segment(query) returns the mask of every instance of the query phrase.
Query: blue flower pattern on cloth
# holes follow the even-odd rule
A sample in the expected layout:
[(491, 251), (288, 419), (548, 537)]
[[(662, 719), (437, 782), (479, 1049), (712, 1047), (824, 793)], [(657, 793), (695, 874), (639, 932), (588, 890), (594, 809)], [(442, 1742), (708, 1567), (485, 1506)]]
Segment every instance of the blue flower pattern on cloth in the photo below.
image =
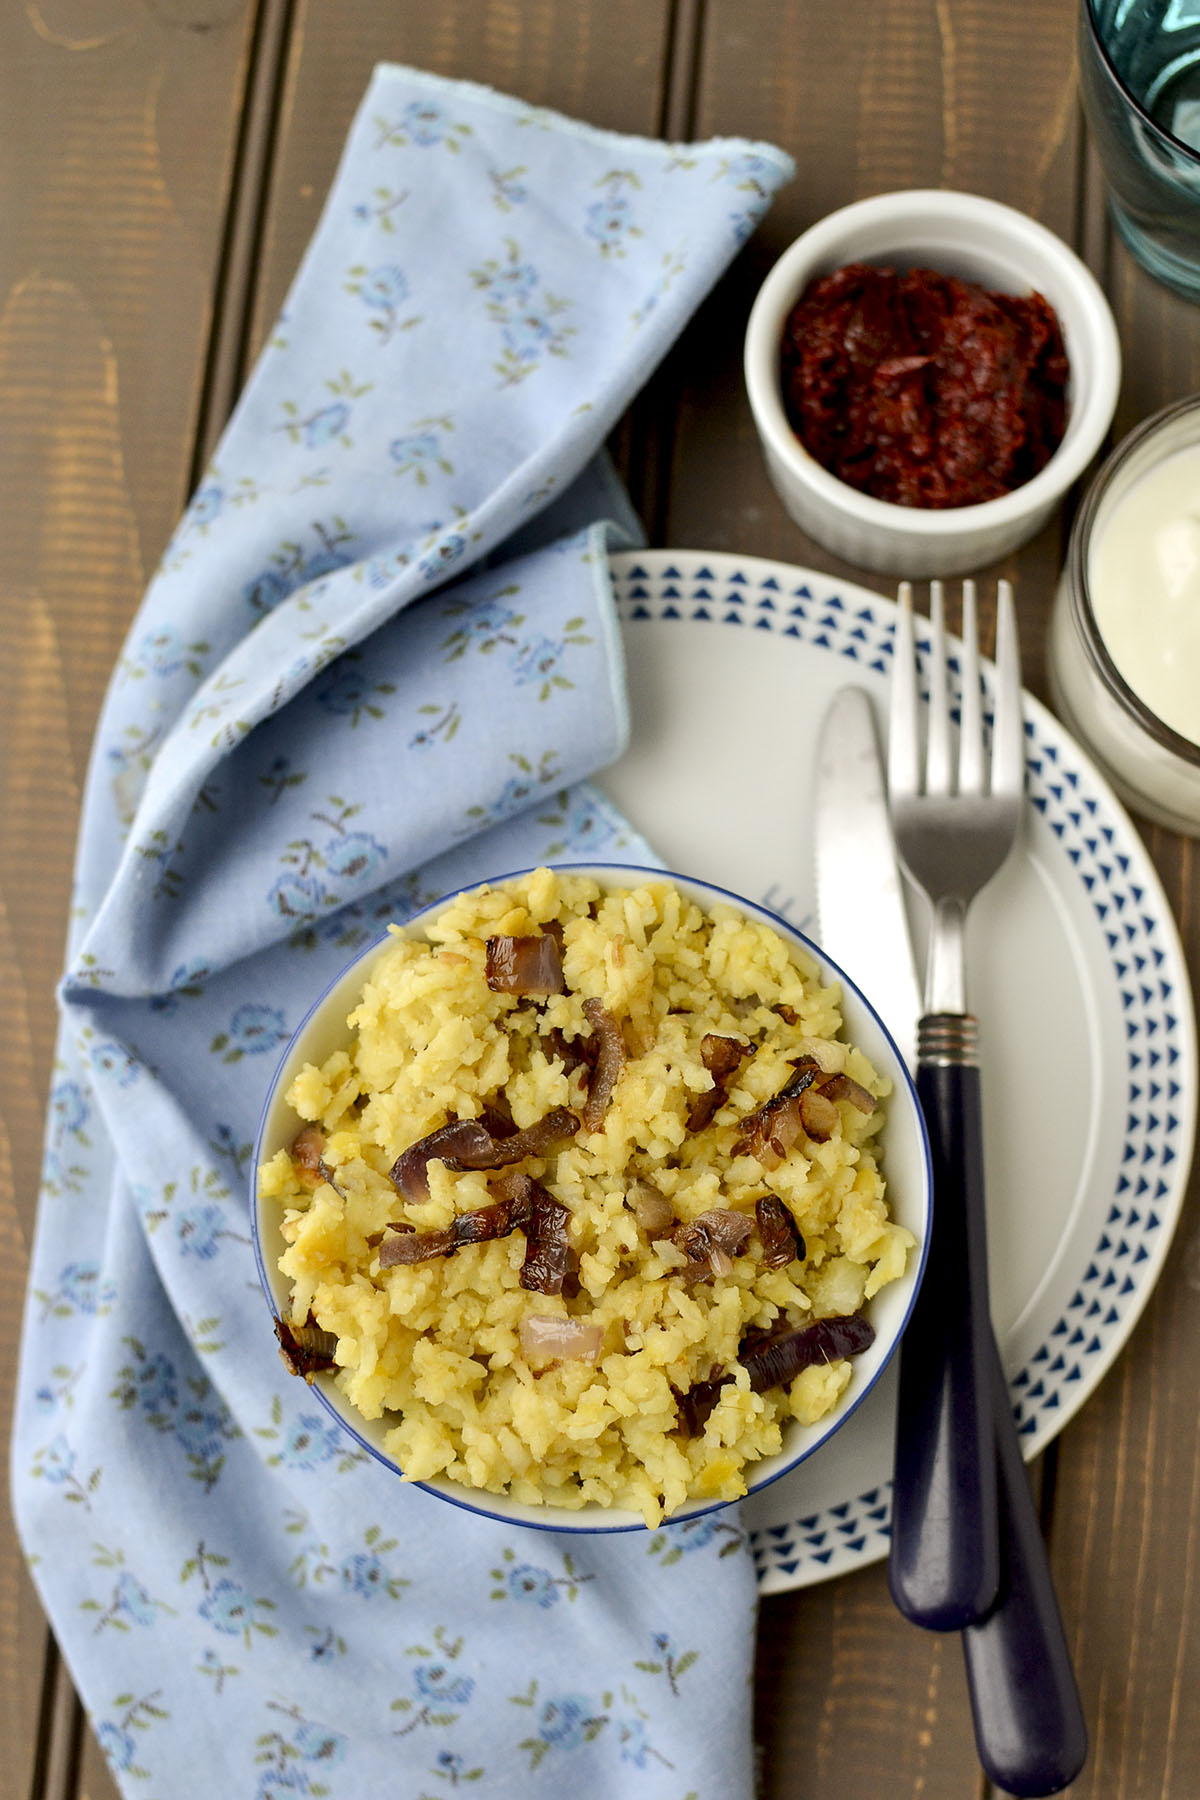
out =
[(281, 1050), (316, 994), (386, 926), (464, 882), (542, 861), (656, 859), (587, 778), (620, 754), (627, 732), (622, 662), (605, 554), (639, 529), (602, 451), (605, 438), (792, 169), (771, 147), (726, 141), (677, 148), (601, 132), (469, 85), (385, 67), (375, 73), (293, 292), (134, 619), (100, 722), (84, 810), (12, 1450), (17, 1519), (32, 1568), (117, 1783), (126, 1795), (289, 1797), (475, 1791), (735, 1800), (752, 1792), (749, 1711), (755, 1584), (737, 1513), (605, 1539), (509, 1529), (396, 1482), (280, 1367), (254, 1266), (248, 1212), (256, 1118)]

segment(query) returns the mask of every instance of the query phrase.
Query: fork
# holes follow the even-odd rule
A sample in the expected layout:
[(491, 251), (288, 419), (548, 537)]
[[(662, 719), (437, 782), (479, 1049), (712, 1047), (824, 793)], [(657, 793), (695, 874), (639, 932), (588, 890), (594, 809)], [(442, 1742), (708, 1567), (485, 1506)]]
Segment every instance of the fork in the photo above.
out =
[(1016, 841), (1023, 808), (1024, 740), (1019, 659), (1011, 584), (998, 586), (995, 699), (990, 760), (985, 751), (974, 581), (963, 582), (961, 689), (957, 760), (953, 742), (942, 583), (931, 582), (928, 728), (923, 770), (911, 584), (900, 584), (888, 750), (889, 806), (898, 856), (909, 877), (930, 903), (931, 922), (922, 1019), (918, 1023), (916, 1083), (930, 1137), (934, 1185), (934, 1211), (925, 1275), (901, 1344), (889, 1584), (898, 1609), (914, 1622), (936, 1630), (957, 1629), (983, 1620), (997, 1598), (1001, 1572), (993, 1367), (995, 1356), (989, 1309), (977, 1020), (966, 1010), (965, 923), (970, 902), (1000, 869)]
[(963, 956), (965, 914), (972, 898), (1002, 866), (1018, 834), (1023, 804), (1024, 745), (1019, 658), (1011, 585), (999, 583), (995, 691), (990, 765), (985, 762), (974, 582), (964, 584), (958, 770), (952, 768), (943, 587), (932, 583), (929, 723), (923, 786), (911, 586), (901, 586), (889, 746), (889, 801), (897, 850), (910, 876), (926, 893), (933, 915), (923, 1016), (918, 1025), (917, 1085), (930, 1135), (935, 1184), (934, 1220), (925, 1276), (901, 1346), (890, 1582), (900, 1610), (917, 1623), (945, 1630), (959, 1625), (980, 1764), (997, 1787), (1018, 1797), (1057, 1794), (1079, 1774), (1088, 1753), (1086, 1721), (988, 1309), (980, 1092), (974, 1019), (967, 1013)]

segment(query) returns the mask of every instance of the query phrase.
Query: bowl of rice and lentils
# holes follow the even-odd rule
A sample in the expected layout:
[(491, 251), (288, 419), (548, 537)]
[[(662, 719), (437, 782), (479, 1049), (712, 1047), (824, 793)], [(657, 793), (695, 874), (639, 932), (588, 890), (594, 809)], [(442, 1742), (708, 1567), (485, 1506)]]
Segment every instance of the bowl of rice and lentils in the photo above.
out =
[(652, 1527), (732, 1502), (785, 1473), (828, 1441), (878, 1379), (903, 1332), (922, 1269), (930, 1206), (929, 1146), (903, 1061), (866, 997), (785, 920), (708, 884), (656, 870), (590, 865), (509, 874), (436, 902), (358, 957), (312, 1009), (283, 1056), (263, 1112), (255, 1156), (254, 1243), (280, 1354), (350, 1435), (398, 1475), (456, 1503), (510, 1522), (589, 1532)]

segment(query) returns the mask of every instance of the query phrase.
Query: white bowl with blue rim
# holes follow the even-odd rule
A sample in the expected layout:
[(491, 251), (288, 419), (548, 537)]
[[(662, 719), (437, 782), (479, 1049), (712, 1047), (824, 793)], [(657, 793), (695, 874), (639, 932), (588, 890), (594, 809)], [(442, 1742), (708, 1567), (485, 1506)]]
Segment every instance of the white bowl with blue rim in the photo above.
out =
[[(817, 963), (822, 982), (842, 987), (843, 1038), (858, 1047), (893, 1086), (879, 1140), (892, 1217), (914, 1234), (917, 1244), (903, 1276), (885, 1286), (870, 1303), (868, 1316), (876, 1334), (871, 1345), (854, 1359), (854, 1374), (838, 1405), (814, 1425), (787, 1424), (780, 1453), (747, 1465), (748, 1492), (753, 1493), (785, 1476), (821, 1449), (858, 1409), (887, 1367), (908, 1321), (924, 1267), (931, 1205), (929, 1147), (919, 1103), (903, 1059), (880, 1016), (850, 976), (788, 922), (758, 904), (714, 885), (670, 871), (613, 864), (571, 865), (565, 872), (589, 876), (608, 889), (634, 886), (644, 879), (666, 880), (706, 912), (718, 903), (738, 908), (752, 921), (763, 923)], [(284, 1250), (282, 1204), (260, 1195), (256, 1171), (281, 1149), (288, 1149), (305, 1123), (286, 1100), (293, 1081), (307, 1063), (319, 1065), (353, 1038), (347, 1021), (375, 967), (396, 941), (389, 933), (358, 954), (310, 1008), (283, 1053), (263, 1107), (254, 1151), (251, 1199), (253, 1244), (261, 1283), (274, 1320), (289, 1319), (291, 1285), (277, 1265)], [(577, 1509), (534, 1505), (437, 1477), (414, 1484), (448, 1502), (499, 1521), (548, 1530), (594, 1533), (647, 1529), (640, 1512), (595, 1506)], [(384, 1442), (397, 1420), (392, 1414), (370, 1421), (348, 1402), (331, 1370), (314, 1375), (310, 1391), (351, 1440), (399, 1476), (404, 1472)], [(405, 934), (419, 936), (456, 898), (450, 893), (403, 922)], [(702, 1499), (676, 1509), (666, 1522), (679, 1523), (730, 1503)], [(270, 1317), (264, 1312), (261, 1352), (265, 1357), (278, 1353)], [(493, 877), (487, 885), (500, 885), (516, 877), (511, 873)]]

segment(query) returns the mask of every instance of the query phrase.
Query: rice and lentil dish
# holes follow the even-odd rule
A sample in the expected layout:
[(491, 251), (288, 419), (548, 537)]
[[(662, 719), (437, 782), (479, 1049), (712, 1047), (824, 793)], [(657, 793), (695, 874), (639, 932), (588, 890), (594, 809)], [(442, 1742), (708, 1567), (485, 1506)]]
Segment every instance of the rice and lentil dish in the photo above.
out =
[(259, 1170), (261, 1197), (281, 1207), (282, 1272), (291, 1285), (290, 1315), (277, 1324), (285, 1361), (299, 1375), (330, 1368), (347, 1400), (368, 1420), (391, 1419), (384, 1446), (411, 1481), (440, 1477), (535, 1504), (633, 1508), (652, 1526), (689, 1499), (734, 1500), (745, 1492), (748, 1466), (779, 1451), (789, 1421), (815, 1422), (837, 1404), (873, 1334), (862, 1308), (882, 1286), (902, 1274), (914, 1237), (890, 1218), (877, 1144), (888, 1086), (858, 1050), (842, 1041), (838, 989), (820, 986), (816, 967), (768, 927), (723, 904), (705, 913), (663, 878), (615, 892), (582, 875), (545, 870), (460, 895), (414, 937), (398, 929), (349, 1018), (348, 1046), (296, 1075), (286, 1098), (305, 1126)]

